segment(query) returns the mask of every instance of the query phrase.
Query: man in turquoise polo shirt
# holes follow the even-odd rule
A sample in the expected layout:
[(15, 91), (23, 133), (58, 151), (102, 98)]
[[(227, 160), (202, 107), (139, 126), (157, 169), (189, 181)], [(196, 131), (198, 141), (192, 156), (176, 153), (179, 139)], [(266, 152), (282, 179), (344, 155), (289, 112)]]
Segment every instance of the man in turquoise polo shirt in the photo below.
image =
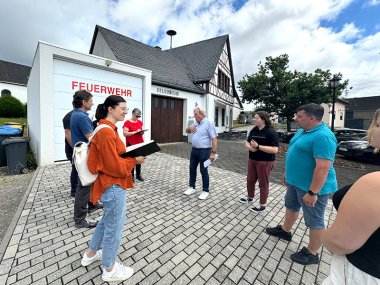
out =
[(321, 247), (321, 236), (325, 227), (324, 222), (324, 215), (330, 193), (337, 191), (337, 184), (335, 171), (333, 165), (337, 143), (335, 136), (322, 120), (324, 112), (323, 107), (317, 104), (307, 104), (297, 108), (296, 113), (295, 120), (300, 128), (290, 142), (286, 158), (286, 163), (284, 181), (287, 186), (287, 192), (285, 196), (285, 203), (286, 211), (284, 224), (273, 228), (266, 228), (266, 232), (270, 235), (275, 236), (290, 241), (292, 237), (291, 231), (292, 227), (298, 218), (300, 209), (302, 208), (306, 226), (309, 227), (309, 244), (298, 252), (291, 255), (291, 258), (294, 262), (306, 265), (319, 263), (318, 249)]

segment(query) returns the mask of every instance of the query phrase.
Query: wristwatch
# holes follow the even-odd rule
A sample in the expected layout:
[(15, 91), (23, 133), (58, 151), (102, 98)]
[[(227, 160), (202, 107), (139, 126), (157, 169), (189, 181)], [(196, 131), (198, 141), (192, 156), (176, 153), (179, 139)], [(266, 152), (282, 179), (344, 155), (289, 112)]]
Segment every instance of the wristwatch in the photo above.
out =
[(211, 150), (211, 154), (212, 153), (216, 154), (216, 151)]
[(319, 193), (314, 193), (314, 192), (310, 190), (309, 189), (307, 193), (311, 196), (319, 195), (317, 194)]

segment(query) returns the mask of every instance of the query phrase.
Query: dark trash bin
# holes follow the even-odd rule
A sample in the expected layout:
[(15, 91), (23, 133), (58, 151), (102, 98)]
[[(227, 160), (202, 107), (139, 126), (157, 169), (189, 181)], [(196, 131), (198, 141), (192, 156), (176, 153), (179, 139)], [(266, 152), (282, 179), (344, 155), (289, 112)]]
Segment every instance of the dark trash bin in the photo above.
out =
[(20, 174), (24, 174), (28, 172), (27, 163), (27, 145), (30, 140), (30, 138), (15, 137), (5, 138), (1, 144), (4, 149), (4, 146), (6, 151), (7, 169), (7, 174), (9, 175)]
[(14, 136), (18, 136), (21, 135), (22, 131), (20, 129), (11, 127), (9, 126), (0, 126), (0, 167), (2, 166), (6, 166), (7, 164), (5, 147), (2, 146), (2, 142), (7, 138)]

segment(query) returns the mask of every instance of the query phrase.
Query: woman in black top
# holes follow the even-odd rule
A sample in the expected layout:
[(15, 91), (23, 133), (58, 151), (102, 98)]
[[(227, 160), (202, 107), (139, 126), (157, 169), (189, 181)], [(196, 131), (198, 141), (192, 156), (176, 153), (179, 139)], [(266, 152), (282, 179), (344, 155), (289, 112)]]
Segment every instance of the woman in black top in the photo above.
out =
[[(334, 206), (338, 211), (334, 222), (324, 233), (322, 237), (322, 242), (327, 249), (334, 254), (331, 266), (330, 275), (324, 280), (323, 285), (338, 284), (380, 284), (380, 172), (374, 172), (361, 177), (355, 184), (341, 188), (335, 193), (333, 199)], [(374, 147), (376, 152), (380, 147), (380, 109), (378, 109), (375, 114), (374, 118), (368, 132), (368, 139), (370, 144)]]
[(271, 125), (271, 121), (268, 113), (264, 111), (258, 111), (254, 117), (254, 127), (249, 134), (245, 146), (249, 151), (249, 158), (247, 164), (247, 189), (248, 195), (240, 199), (240, 202), (245, 203), (252, 202), (255, 194), (255, 185), (257, 181), (259, 182), (260, 194), (260, 202), (251, 209), (252, 212), (260, 212), (264, 211), (267, 205), (267, 199), (269, 195), (269, 180), (270, 174), (274, 167), (275, 163), (275, 155), (278, 151), (278, 135)]

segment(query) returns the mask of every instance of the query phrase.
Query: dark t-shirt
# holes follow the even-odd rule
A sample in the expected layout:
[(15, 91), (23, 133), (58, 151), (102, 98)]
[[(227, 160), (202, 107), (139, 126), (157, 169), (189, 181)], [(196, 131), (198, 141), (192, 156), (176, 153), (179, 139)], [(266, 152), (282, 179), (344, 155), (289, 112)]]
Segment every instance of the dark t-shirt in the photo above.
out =
[[(278, 135), (275, 130), (271, 127), (266, 126), (261, 130), (260, 131), (258, 127), (254, 127), (250, 132), (247, 139), (247, 142), (251, 142), (249, 141), (254, 140), (260, 145), (267, 146), (278, 146)], [(275, 159), (275, 154), (270, 154), (259, 150), (255, 152), (253, 152), (249, 151), (249, 159), (253, 160), (262, 161), (274, 161)]]
[[(356, 267), (368, 274), (375, 277), (380, 279), (380, 227), (369, 237), (362, 247), (350, 254), (346, 255), (347, 260)], [(352, 184), (340, 188), (333, 196), (333, 201), (334, 207), (338, 210), (340, 204), (346, 194), (349, 190), (351, 188)]]
[[(66, 114), (62, 121), (63, 121), (63, 125), (64, 129), (70, 129), (70, 123), (71, 115), (73, 111), (70, 111), (70, 112)], [(69, 142), (68, 142), (65, 137), (65, 152), (67, 156), (72, 156), (73, 152), (73, 148), (70, 146)]]

